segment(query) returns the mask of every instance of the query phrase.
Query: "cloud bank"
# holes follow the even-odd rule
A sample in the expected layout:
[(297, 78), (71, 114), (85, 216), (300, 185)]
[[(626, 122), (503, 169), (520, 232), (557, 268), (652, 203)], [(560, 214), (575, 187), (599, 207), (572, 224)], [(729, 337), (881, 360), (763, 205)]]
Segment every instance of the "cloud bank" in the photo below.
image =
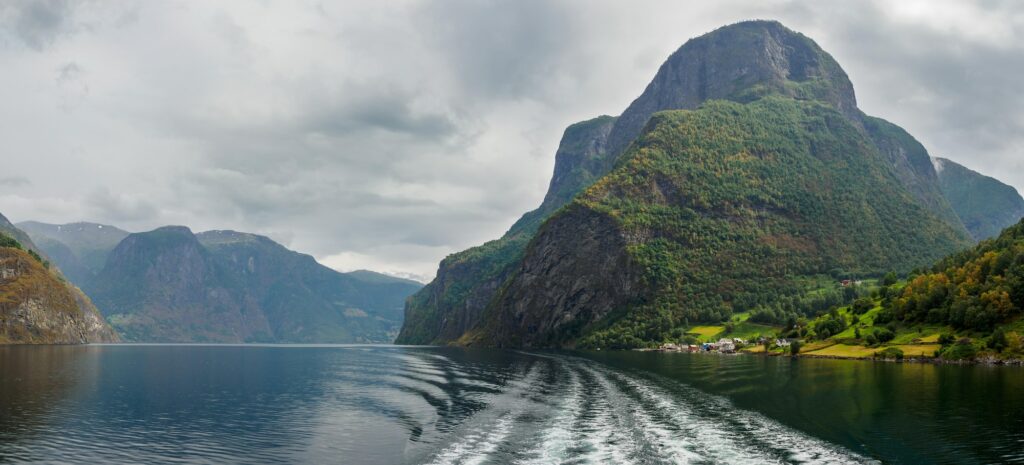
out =
[(734, 1), (696, 2), (492, 1), (300, 2), (280, 0), (253, 2), (14, 1), (0, 5), (0, 98), (0, 133), (4, 171), (0, 176), (0, 211), (14, 220), (108, 222), (130, 230), (145, 230), (165, 224), (186, 224), (196, 229), (233, 229), (264, 233), (341, 270), (368, 268), (427, 279), (445, 255), (499, 236), (517, 217), (538, 205), (547, 186), (559, 137), (566, 125), (602, 114), (619, 114), (642, 90), (664, 59), (687, 40), (725, 24), (752, 18), (776, 19), (816, 40), (842, 64), (855, 84), (861, 109), (906, 127), (936, 156), (946, 157), (1020, 188), (1024, 187), (1024, 94), (1017, 83), (1024, 72), (1024, 4), (1017, 2), (903, 1)]

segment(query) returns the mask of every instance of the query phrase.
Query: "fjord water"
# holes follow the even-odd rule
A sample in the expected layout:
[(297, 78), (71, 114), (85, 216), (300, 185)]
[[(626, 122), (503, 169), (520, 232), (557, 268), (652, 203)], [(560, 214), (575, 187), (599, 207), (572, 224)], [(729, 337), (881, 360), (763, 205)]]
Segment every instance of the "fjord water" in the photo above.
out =
[(622, 352), (584, 353), (525, 352), (379, 346), (275, 346), (95, 345), (91, 346), (0, 347), (0, 463), (28, 463), (564, 463), (1024, 463), (1024, 370), (1012, 367), (946, 366), (826, 360)]

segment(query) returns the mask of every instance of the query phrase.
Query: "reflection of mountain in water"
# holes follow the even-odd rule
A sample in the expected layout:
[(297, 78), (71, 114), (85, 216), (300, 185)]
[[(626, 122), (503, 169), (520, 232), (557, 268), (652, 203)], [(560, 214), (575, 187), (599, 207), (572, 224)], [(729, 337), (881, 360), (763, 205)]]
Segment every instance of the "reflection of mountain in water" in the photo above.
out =
[(11, 448), (17, 448), (20, 440), (37, 437), (44, 437), (55, 432), (53, 423), (59, 420), (66, 405), (65, 399), (72, 396), (82, 382), (81, 374), (94, 373), (83, 360), (81, 348), (68, 346), (0, 346), (0, 446), (0, 463), (11, 457)]

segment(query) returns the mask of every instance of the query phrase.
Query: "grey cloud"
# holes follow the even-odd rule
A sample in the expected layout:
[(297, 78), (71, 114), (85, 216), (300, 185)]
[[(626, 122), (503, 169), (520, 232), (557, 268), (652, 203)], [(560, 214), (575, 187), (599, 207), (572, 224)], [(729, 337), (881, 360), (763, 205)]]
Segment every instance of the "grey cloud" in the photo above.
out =
[(94, 215), (100, 218), (109, 219), (113, 222), (124, 222), (137, 223), (155, 218), (159, 209), (149, 201), (129, 194), (114, 192), (107, 188), (100, 187), (94, 190), (85, 197), (84, 206)]
[(310, 113), (299, 123), (305, 130), (333, 135), (342, 135), (371, 130), (380, 130), (429, 139), (441, 139), (453, 135), (457, 129), (456, 124), (446, 115), (435, 112), (420, 112), (413, 109), (411, 104), (416, 98), (416, 94), (391, 84), (369, 85), (352, 84), (344, 87), (345, 94), (337, 101), (322, 102), (320, 105), (312, 104)]
[(575, 16), (583, 5), (573, 5), (558, 1), (527, 0), (523, 1), (488, 1), (460, 0), (445, 2), (426, 2), (417, 14), (422, 16), (417, 22), (420, 37), (446, 51), (443, 55), (451, 72), (455, 73), (461, 86), (485, 99), (530, 97), (541, 95), (548, 90), (548, 84), (556, 75), (566, 71), (564, 65), (570, 60), (576, 44), (572, 40), (578, 20)]
[(18, 220), (102, 221), (140, 230), (166, 224), (187, 224), (195, 230), (233, 229), (265, 233), (347, 269), (347, 260), (389, 271), (429, 275), (444, 255), (498, 237), (519, 215), (539, 204), (550, 175), (557, 141), (566, 125), (601, 114), (617, 114), (641, 92), (664, 58), (686, 40), (724, 24), (751, 18), (777, 19), (819, 41), (850, 73), (863, 109), (907, 128), (935, 154), (1024, 187), (1024, 97), (1016, 80), (1024, 71), (1023, 3), (930, 2), (919, 18), (884, 2), (741, 0), (706, 2), (648, 1), (639, 6), (618, 2), (558, 0), (295, 3), (290, 1), (113, 3), (109, 2), (18, 1), (0, 6), (0, 32), (29, 46), (0, 48), (8, 86), (0, 90), (0, 138), (13, 180), (0, 185), (18, 188), (17, 196), (0, 197), (0, 211)]
[(74, 62), (69, 62), (58, 68), (56, 80), (58, 84), (62, 84), (74, 81), (80, 79), (84, 72), (80, 65)]
[(65, 0), (15, 0), (0, 8), (0, 16), (3, 20), (4, 27), (11, 28), (19, 39), (26, 45), (38, 51), (42, 50), (53, 43), (59, 36), (69, 33), (72, 26), (70, 19), (74, 5)]
[(13, 188), (27, 186), (31, 184), (31, 181), (27, 177), (21, 176), (6, 176), (4, 177), (0, 177), (0, 186)]

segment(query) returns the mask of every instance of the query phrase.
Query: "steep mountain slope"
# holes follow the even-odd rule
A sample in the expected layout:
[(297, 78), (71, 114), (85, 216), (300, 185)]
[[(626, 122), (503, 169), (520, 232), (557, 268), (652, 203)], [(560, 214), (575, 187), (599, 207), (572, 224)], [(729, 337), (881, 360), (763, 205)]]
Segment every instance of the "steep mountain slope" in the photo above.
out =
[(53, 261), (71, 281), (81, 286), (91, 279), (102, 270), (107, 256), (129, 233), (113, 226), (86, 222), (63, 224), (50, 224), (33, 221), (17, 223), (18, 227), (26, 232)]
[(81, 291), (67, 283), (55, 270), (51, 270), (39, 255), (28, 251), (20, 242), (6, 233), (14, 228), (3, 218), (4, 232), (0, 232), (0, 344), (17, 343), (40, 344), (70, 344), (94, 342), (118, 342), (118, 337), (102, 318), (91, 302)]
[(399, 326), (403, 301), (420, 285), (378, 278), (380, 282), (368, 282), (365, 276), (351, 277), (318, 264), (312, 257), (294, 252), (262, 236), (231, 231), (211, 231), (195, 235), (185, 227), (164, 227), (153, 231), (128, 235), (110, 254), (103, 269), (87, 289), (113, 325), (130, 341), (215, 342), (387, 342), (393, 339)]
[(616, 118), (603, 116), (569, 126), (564, 133), (556, 155), (555, 172), (545, 199), (540, 207), (522, 216), (502, 238), (450, 256), (444, 259), (434, 280), (410, 298), (406, 308), (402, 331), (395, 343), (403, 344), (424, 344), (444, 342), (456, 339), (478, 322), (484, 308), (521, 257), (526, 245), (542, 221), (559, 208), (563, 206), (577, 193), (603, 174), (607, 168), (605, 142)]
[[(922, 218), (925, 228), (942, 228), (924, 232), (936, 249), (923, 258), (895, 252), (891, 261), (870, 263), (904, 269), (965, 245), (969, 235), (937, 185), (938, 181), (922, 146), (893, 124), (863, 115), (856, 106), (852, 84), (837, 63), (811, 40), (772, 21), (752, 21), (728, 26), (686, 43), (664, 63), (651, 83), (618, 119), (606, 119), (609, 130), (587, 135), (589, 143), (571, 145), (597, 147), (588, 158), (594, 160), (583, 182), (560, 182), (569, 188), (555, 196), (550, 188), (547, 198), (558, 199), (525, 216), (517, 224), (539, 225), (581, 190), (616, 169), (633, 157), (622, 155), (647, 126), (652, 114), (664, 110), (696, 109), (717, 98), (748, 105), (770, 96), (800, 102), (811, 102), (831, 108), (847, 130), (855, 133), (832, 150), (867, 154), (871, 159), (872, 176), (886, 178), (884, 192), (899, 191), (899, 202), (889, 214)], [(527, 296), (511, 292), (516, 280), (526, 279), (523, 267), (542, 244), (536, 228), (513, 228), (503, 239), (445, 258), (435, 280), (408, 302), (405, 324), (398, 343), (447, 343), (458, 339), (492, 344), (508, 342), (495, 340), (489, 328), (514, 329), (503, 323), (510, 295)], [(564, 255), (557, 268), (566, 271), (569, 266), (576, 271), (558, 286), (533, 292), (565, 293), (564, 299), (574, 300), (581, 290), (592, 291), (587, 311), (597, 315), (606, 310), (592, 308), (599, 301), (610, 300), (597, 306), (621, 306), (621, 299), (643, 301), (652, 295), (636, 284), (645, 267), (635, 268), (619, 246), (635, 242), (617, 242), (613, 234), (597, 237), (586, 235), (576, 237), (579, 244), (601, 245), (587, 253), (604, 252), (601, 256)], [(574, 203), (559, 214), (606, 232), (617, 227), (605, 219), (575, 216), (579, 206)], [(534, 301), (529, 311), (559, 314), (567, 309), (550, 301)], [(563, 344), (562, 336), (540, 335), (530, 344)], [(820, 119), (836, 127), (832, 117), (820, 116), (799, 121), (823, 130)], [(542, 226), (540, 234), (570, 231), (567, 224)], [(685, 178), (716, 177), (724, 173), (696, 170)], [(874, 201), (860, 194), (835, 199), (840, 202)], [(863, 256), (856, 254), (841, 260), (822, 260), (846, 264), (858, 262)], [(576, 333), (593, 321), (573, 317)], [(564, 137), (556, 159), (556, 178), (560, 178), (557, 166), (567, 145)], [(865, 211), (862, 205), (840, 203), (854, 211)], [(609, 292), (616, 295), (595, 298), (593, 292)], [(862, 232), (856, 224), (850, 224), (846, 231)], [(842, 186), (820, 185), (816, 189), (831, 190)], [(776, 127), (771, 130), (794, 132), (796, 128)], [(536, 331), (541, 328), (530, 326), (514, 330)], [(759, 195), (792, 195), (788, 193), (766, 192)], [(760, 147), (746, 147), (748, 152), (757, 153)], [(691, 287), (688, 292), (709, 292)], [(702, 319), (713, 314), (697, 312)], [(799, 230), (794, 243), (801, 243)], [(914, 235), (904, 240), (924, 239)], [(572, 230), (576, 235), (587, 231)]]
[(549, 220), (531, 244), (517, 272), (491, 304), (486, 324), (467, 341), (502, 346), (553, 346), (576, 342), (599, 347), (639, 345), (643, 340), (659, 340), (684, 321), (716, 321), (759, 303), (802, 292), (799, 277), (825, 274), (835, 270), (858, 274), (890, 269), (908, 271), (910, 267), (933, 261), (966, 242), (961, 233), (919, 203), (902, 185), (887, 160), (852, 122), (827, 104), (767, 96), (748, 105), (712, 100), (697, 110), (657, 113), (617, 167)]
[(973, 237), (977, 240), (981, 240), (996, 236), (1003, 229), (1018, 222), (1024, 215), (1024, 199), (1014, 188), (995, 179), (976, 172), (944, 158), (932, 158), (942, 191)]
[(42, 251), (33, 241), (28, 234), (14, 225), (4, 216), (0, 213), (0, 232), (12, 238), (25, 248), (27, 250), (32, 250), (38, 253), (42, 253)]

